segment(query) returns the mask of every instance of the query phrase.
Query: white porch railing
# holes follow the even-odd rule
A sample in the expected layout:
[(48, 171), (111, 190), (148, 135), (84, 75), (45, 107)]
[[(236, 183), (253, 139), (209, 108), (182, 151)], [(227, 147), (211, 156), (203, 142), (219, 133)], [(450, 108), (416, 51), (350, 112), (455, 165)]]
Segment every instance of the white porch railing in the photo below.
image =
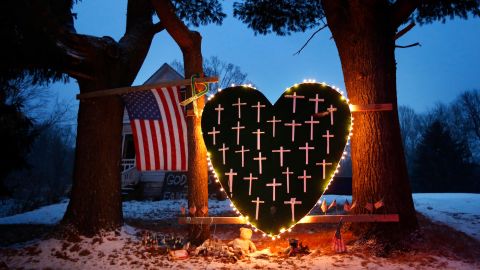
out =
[(128, 170), (136, 166), (135, 159), (122, 159), (121, 164), (121, 170), (122, 174), (126, 172)]

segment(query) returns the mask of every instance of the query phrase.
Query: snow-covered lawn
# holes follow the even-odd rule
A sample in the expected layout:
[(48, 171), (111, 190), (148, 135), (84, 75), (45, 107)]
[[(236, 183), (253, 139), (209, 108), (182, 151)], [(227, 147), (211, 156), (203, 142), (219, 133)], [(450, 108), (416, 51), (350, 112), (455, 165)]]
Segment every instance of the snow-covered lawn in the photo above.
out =
[[(353, 235), (346, 233), (344, 237), (348, 247), (348, 252), (344, 254), (336, 254), (331, 251), (329, 244), (334, 229), (319, 230), (301, 226), (289, 236), (303, 239), (315, 248), (311, 254), (300, 258), (284, 258), (277, 253), (289, 245), (285, 240), (272, 241), (254, 235), (254, 241), (260, 250), (247, 259), (233, 263), (210, 257), (191, 257), (187, 260), (179, 261), (170, 261), (166, 255), (153, 255), (139, 243), (138, 230), (125, 224), (119, 233), (110, 233), (92, 238), (81, 238), (79, 242), (72, 242), (52, 238), (34, 241), (27, 244), (17, 244), (15, 248), (0, 248), (0, 268), (5, 267), (35, 269), (196, 269), (367, 269), (480, 269), (480, 260), (446, 255), (441, 252), (429, 253), (430, 249), (416, 251), (403, 255), (398, 255), (388, 258), (381, 258), (367, 252), (363, 246), (347, 244)], [(417, 210), (433, 220), (447, 225), (464, 232), (480, 240), (480, 194), (414, 194), (414, 200)], [(180, 207), (187, 205), (184, 200), (144, 202), (135, 201), (124, 202), (123, 207), (125, 219), (152, 221), (174, 219), (180, 213)], [(0, 224), (55, 224), (60, 221), (68, 204), (68, 200), (61, 203), (47, 206), (26, 213), (0, 218)], [(224, 201), (210, 200), (209, 209), (211, 215), (232, 215), (228, 200)], [(236, 235), (237, 227), (219, 227), (215, 236), (226, 243)], [(328, 195), (326, 198), (329, 203), (335, 198), (341, 204), (347, 199), (352, 200), (349, 196)], [(461, 235), (455, 235), (462, 246), (467, 244)], [(479, 245), (475, 244), (473, 250), (478, 250)], [(450, 249), (449, 245), (444, 248)]]
[(432, 220), (443, 223), (449, 226), (465, 233), (479, 240), (480, 240), (480, 194), (458, 193), (421, 193), (419, 194), (414, 194), (413, 197), (416, 210), (420, 212)]
[[(452, 193), (422, 193), (413, 195), (415, 207), (420, 212), (435, 221), (446, 224), (475, 238), (480, 240), (480, 194)], [(129, 201), (123, 203), (123, 211), (125, 219), (139, 219), (151, 221), (174, 218), (179, 215), (181, 205), (186, 206), (186, 200), (172, 200), (168, 201)], [(47, 206), (28, 212), (11, 216), (0, 218), (0, 224), (47, 224), (51, 225), (56, 224), (61, 220), (68, 204), (68, 200), (64, 202)], [(230, 204), (229, 200), (221, 201), (209, 200), (209, 213), (213, 216), (231, 212)], [(327, 202), (331, 202), (335, 198), (339, 203), (343, 203), (347, 199), (351, 202), (351, 196), (325, 195)]]

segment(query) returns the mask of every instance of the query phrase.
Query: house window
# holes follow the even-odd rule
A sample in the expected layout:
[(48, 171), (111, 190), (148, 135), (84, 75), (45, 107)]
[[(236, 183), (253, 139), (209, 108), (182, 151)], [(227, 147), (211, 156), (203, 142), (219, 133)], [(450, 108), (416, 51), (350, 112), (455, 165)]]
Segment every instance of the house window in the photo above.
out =
[(135, 150), (134, 146), (133, 135), (131, 134), (124, 134), (123, 150), (122, 155), (122, 159), (134, 159), (135, 157)]

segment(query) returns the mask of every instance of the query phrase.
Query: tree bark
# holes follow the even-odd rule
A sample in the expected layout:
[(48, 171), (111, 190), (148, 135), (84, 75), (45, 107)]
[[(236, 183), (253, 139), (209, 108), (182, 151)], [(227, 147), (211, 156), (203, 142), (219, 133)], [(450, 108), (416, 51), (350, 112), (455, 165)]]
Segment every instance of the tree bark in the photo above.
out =
[(405, 234), (415, 229), (417, 225), (400, 132), (397, 108), (395, 48), (395, 35), (398, 25), (393, 21), (387, 1), (348, 1), (324, 0), (323, 3), (328, 24), (336, 44), (340, 56), (346, 88), (351, 103), (358, 105), (389, 103), (393, 104), (393, 111), (387, 112), (361, 112), (353, 113), (354, 125), (351, 148), (352, 154), (353, 181), (352, 185), (353, 199), (357, 204), (356, 213), (368, 212), (364, 207), (365, 203), (371, 203), (383, 199), (385, 205), (381, 212), (400, 214), (400, 222), (396, 224), (387, 224), (375, 223), (356, 226), (356, 232), (368, 237), (373, 236), (380, 240), (388, 241), (401, 239)]
[[(190, 104), (187, 108), (188, 113), (187, 116), (188, 144), (188, 171), (187, 175), (188, 181), (188, 205), (197, 209), (194, 215), (199, 217), (208, 216), (208, 175), (207, 154), (206, 147), (203, 140), (201, 129), (201, 116), (197, 117), (193, 115), (192, 107)], [(169, 0), (152, 0), (153, 4), (160, 19), (163, 23), (167, 31), (181, 49), (183, 55), (185, 78), (189, 78), (193, 75), (203, 76), (203, 60), (201, 50), (201, 45), (202, 37), (198, 32), (192, 31), (176, 16), (174, 8), (172, 4)], [(192, 244), (199, 245), (209, 238), (210, 234), (210, 225), (190, 225), (189, 234), (189, 238)], [(205, 102), (204, 97), (197, 99), (197, 105), (199, 112), (203, 109)], [(191, 92), (187, 90), (187, 97), (191, 97)]]

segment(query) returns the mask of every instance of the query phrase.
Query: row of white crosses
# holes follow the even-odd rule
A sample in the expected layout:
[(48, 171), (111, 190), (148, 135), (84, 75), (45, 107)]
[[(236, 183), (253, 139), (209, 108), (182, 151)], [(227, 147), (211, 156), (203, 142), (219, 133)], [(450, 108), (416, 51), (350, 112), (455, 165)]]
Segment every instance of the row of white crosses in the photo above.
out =
[[(277, 187), (283, 186), (283, 184), (278, 182), (274, 177), (272, 183), (266, 183), (266, 186), (272, 188), (272, 201), (276, 201), (276, 195)], [(307, 171), (303, 169), (303, 174), (297, 177), (299, 180), (303, 180), (303, 192), (306, 193), (307, 191), (307, 181), (313, 177), (311, 175), (307, 175)], [(233, 184), (234, 176), (239, 175), (230, 168), (230, 171), (224, 174), (228, 177), (229, 189), (230, 193), (233, 193)], [(286, 184), (287, 194), (290, 193), (290, 175), (295, 174), (290, 170), (288, 166), (285, 171), (282, 172), (282, 174), (286, 175)], [(248, 195), (251, 196), (252, 194), (252, 182), (255, 180), (259, 180), (259, 178), (254, 176), (250, 172), (248, 177), (244, 177), (242, 180), (249, 181), (249, 191)], [(301, 204), (301, 201), (296, 201), (296, 198), (291, 198), (291, 200), (283, 202), (286, 204), (291, 204), (292, 214), (292, 221), (294, 221), (294, 210), (296, 204)], [(326, 177), (325, 172), (326, 166), (331, 166), (333, 163), (327, 163), (324, 158), (321, 163), (315, 163), (323, 167), (323, 180)], [(252, 201), (252, 203), (256, 203), (256, 220), (258, 220), (258, 216), (260, 204), (266, 201), (260, 201), (258, 196), (257, 199)]]
[[(279, 157), (280, 167), (284, 167), (284, 153), (290, 153), (291, 151), (290, 149), (286, 149), (282, 146), (280, 146), (279, 149), (273, 149), (271, 153), (279, 153)], [(310, 146), (307, 141), (304, 146), (297, 147), (300, 150), (305, 150), (305, 163), (306, 165), (310, 164), (309, 154), (310, 150), (314, 150), (316, 147)], [(243, 144), (240, 149), (233, 152), (241, 154), (241, 166), (244, 167), (245, 163), (245, 153), (250, 151), (250, 149), (245, 149)], [(224, 144), (226, 143), (223, 143), (221, 148), (217, 149), (222, 153), (222, 164), (226, 166), (226, 152), (231, 149)], [(254, 161), (258, 161), (260, 174), (262, 174), (262, 167), (263, 161), (267, 159), (266, 156), (262, 156), (262, 154), (259, 150), (258, 156), (253, 158)], [(327, 154), (330, 152), (327, 146)], [(318, 163), (315, 165), (319, 165)], [(328, 146), (328, 139), (327, 144)]]
[[(302, 204), (302, 201), (297, 201), (296, 198), (292, 197), (289, 201), (284, 201), (284, 204), (290, 204), (291, 206), (291, 221), (294, 222), (295, 220), (295, 205), (300, 204)], [(256, 200), (252, 200), (251, 202), (256, 204), (256, 206), (255, 219), (258, 220), (259, 214), (260, 204), (265, 203), (265, 201), (261, 201), (259, 197), (257, 197)]]
[[(260, 151), (261, 145), (261, 136), (266, 133), (258, 128), (252, 132), (256, 137), (256, 149)], [(326, 153), (329, 154), (330, 152), (330, 139), (335, 137), (335, 135), (330, 133), (330, 130), (326, 130), (326, 133), (321, 136), (326, 139)], [(232, 127), (231, 129), (236, 130), (236, 144), (240, 146), (240, 130), (245, 128), (245, 126), (240, 126), (240, 122), (237, 122), (237, 126)], [(295, 127), (303, 125), (294, 121), (293, 119), (291, 123), (285, 123), (285, 126), (290, 126), (292, 129), (291, 138), (293, 143), (295, 139)], [(213, 141), (213, 145), (216, 145), (216, 135), (222, 133), (213, 126), (212, 130), (207, 132), (207, 134), (212, 136)], [(310, 139), (313, 140), (314, 133), (313, 132), (313, 124), (310, 124)], [(318, 121), (308, 120), (310, 121), (305, 121), (305, 123), (318, 123)], [(275, 131), (275, 126), (273, 126), (273, 131)]]

